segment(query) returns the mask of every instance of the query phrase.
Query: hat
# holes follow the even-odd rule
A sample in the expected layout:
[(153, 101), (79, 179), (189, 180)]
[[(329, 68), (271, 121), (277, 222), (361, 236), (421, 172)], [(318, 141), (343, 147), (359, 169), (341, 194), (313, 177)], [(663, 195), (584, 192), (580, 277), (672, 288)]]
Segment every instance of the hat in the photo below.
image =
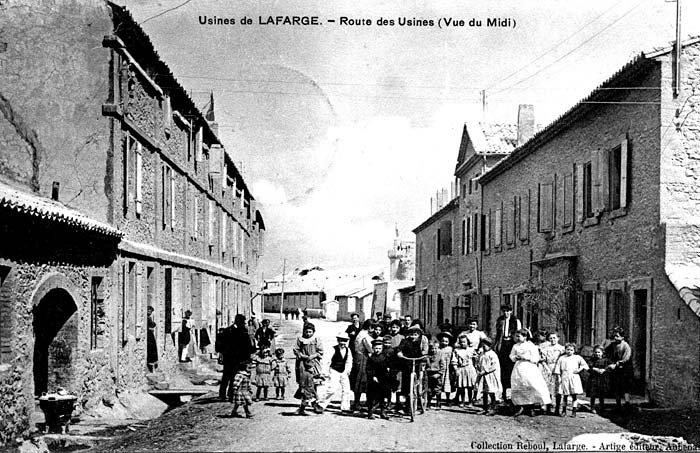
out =
[(342, 332), (336, 335), (336, 339), (344, 341), (349, 341), (349, 337), (346, 332)]
[(416, 332), (421, 333), (422, 331), (419, 325), (417, 324), (415, 324), (407, 328), (408, 333), (412, 332)]
[(372, 341), (372, 346), (380, 345), (384, 345), (384, 341), (383, 338), (379, 338)]
[(444, 331), (445, 332), (441, 332), (435, 336), (439, 339), (444, 338), (442, 337), (447, 337), (451, 339), (453, 338), (453, 336), (450, 332)]

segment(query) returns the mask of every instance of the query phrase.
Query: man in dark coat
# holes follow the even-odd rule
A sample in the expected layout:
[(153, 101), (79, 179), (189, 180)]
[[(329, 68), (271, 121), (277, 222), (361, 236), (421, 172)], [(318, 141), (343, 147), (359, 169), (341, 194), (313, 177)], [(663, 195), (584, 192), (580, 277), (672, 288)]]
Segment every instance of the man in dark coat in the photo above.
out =
[(223, 356), (223, 371), (219, 391), (219, 398), (223, 401), (227, 400), (231, 401), (232, 395), (229, 387), (233, 380), (234, 374), (240, 364), (248, 361), (251, 355), (255, 352), (255, 348), (248, 333), (245, 316), (241, 314), (237, 314), (232, 325), (225, 329), (220, 338), (218, 350)]
[(506, 399), (507, 390), (511, 388), (511, 374), (515, 363), (510, 358), (510, 353), (513, 347), (515, 340), (514, 338), (515, 332), (521, 328), (521, 322), (513, 313), (513, 308), (509, 305), (501, 306), (502, 315), (498, 317), (496, 321), (494, 349), (498, 356), (501, 369), (501, 381), (503, 389), (503, 398)]
[(258, 347), (261, 352), (266, 348), (272, 348), (272, 343), (277, 333), (270, 327), (270, 319), (263, 319), (261, 327), (258, 328), (255, 333), (255, 338)]

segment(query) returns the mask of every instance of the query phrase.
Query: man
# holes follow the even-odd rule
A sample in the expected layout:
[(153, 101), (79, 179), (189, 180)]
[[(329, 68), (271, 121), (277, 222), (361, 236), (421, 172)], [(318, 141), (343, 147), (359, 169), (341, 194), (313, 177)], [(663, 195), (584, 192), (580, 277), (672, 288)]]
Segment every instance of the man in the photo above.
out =
[(346, 328), (345, 332), (349, 338), (349, 348), (354, 355), (354, 346), (355, 340), (357, 336), (361, 329), (359, 318), (359, 313), (352, 313), (350, 316), (351, 320), (351, 324)]
[(386, 412), (386, 405), (391, 396), (391, 381), (387, 356), (383, 351), (384, 342), (383, 338), (373, 340), (372, 344), (373, 352), (368, 359), (367, 366), (367, 383), (368, 389), (367, 393), (368, 415), (367, 419), (374, 419), (373, 411), (376, 403), (379, 405), (379, 414), (382, 419), (388, 419)]
[(227, 399), (231, 402), (232, 396), (229, 386), (233, 379), (235, 372), (240, 365), (248, 361), (251, 355), (255, 352), (255, 348), (251, 340), (246, 327), (246, 321), (245, 316), (241, 314), (237, 314), (232, 325), (224, 329), (219, 339), (217, 348), (223, 357), (223, 369), (219, 392), (219, 397), (223, 402)]
[(182, 322), (181, 329), (180, 333), (178, 337), (178, 354), (180, 362), (191, 362), (191, 360), (188, 356), (188, 351), (189, 345), (191, 341), (191, 330), (193, 327), (193, 322), (190, 318), (192, 314), (192, 310), (186, 310)]
[(611, 390), (616, 399), (616, 407), (618, 411), (622, 409), (620, 398), (624, 396), (626, 410), (630, 408), (630, 388), (632, 384), (633, 377), (632, 360), (631, 362), (632, 351), (630, 346), (624, 339), (625, 332), (621, 327), (617, 326), (612, 329), (611, 339), (612, 341), (605, 349), (605, 355), (611, 363), (606, 369), (610, 374), (610, 384)]
[(501, 369), (501, 381), (503, 389), (503, 399), (505, 400), (509, 398), (508, 394), (511, 386), (511, 374), (515, 363), (510, 358), (510, 353), (514, 344), (514, 338), (515, 332), (521, 329), (521, 322), (513, 313), (513, 308), (509, 305), (505, 304), (501, 306), (502, 315), (498, 317), (496, 321), (494, 349), (498, 356)]
[(451, 323), (449, 319), (446, 318), (443, 323), (441, 323), (438, 327), (442, 333), (446, 332), (451, 334), (452, 336), (454, 333), (454, 327)]
[(263, 319), (261, 327), (258, 328), (255, 333), (255, 338), (258, 347), (261, 352), (266, 348), (275, 349), (271, 347), (276, 334), (276, 333), (270, 326), (270, 319)]
[(412, 320), (412, 319), (411, 315), (406, 314), (403, 318), (401, 327), (400, 332), (401, 335), (406, 336), (408, 328), (411, 326)]
[(328, 375), (330, 380), (325, 383), (319, 399), (319, 406), (322, 410), (326, 409), (331, 399), (337, 392), (340, 388), (341, 400), (341, 413), (350, 413), (351, 388), (350, 387), (349, 375), (352, 368), (353, 358), (352, 354), (348, 346), (350, 340), (348, 334), (344, 332), (336, 335), (337, 345), (333, 347), (333, 354), (330, 361)]

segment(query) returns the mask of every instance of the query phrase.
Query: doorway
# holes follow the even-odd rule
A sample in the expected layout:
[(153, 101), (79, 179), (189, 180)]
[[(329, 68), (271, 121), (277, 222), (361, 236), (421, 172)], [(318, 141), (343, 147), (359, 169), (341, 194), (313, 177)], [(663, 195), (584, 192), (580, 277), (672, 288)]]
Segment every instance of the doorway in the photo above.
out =
[(78, 336), (78, 317), (73, 315), (77, 312), (77, 307), (72, 297), (65, 289), (55, 288), (46, 293), (34, 308), (33, 313), (33, 326), (35, 338), (33, 361), (34, 392), (38, 397), (44, 392), (55, 392), (58, 387), (65, 387), (70, 393), (73, 377), (73, 370), (72, 363), (74, 350), (77, 346)]
[(633, 290), (633, 304), (634, 328), (631, 333), (630, 344), (633, 352), (632, 356), (634, 375), (634, 393), (640, 394), (644, 395), (646, 390), (646, 372), (647, 350), (647, 321), (648, 299), (648, 291), (644, 289)]

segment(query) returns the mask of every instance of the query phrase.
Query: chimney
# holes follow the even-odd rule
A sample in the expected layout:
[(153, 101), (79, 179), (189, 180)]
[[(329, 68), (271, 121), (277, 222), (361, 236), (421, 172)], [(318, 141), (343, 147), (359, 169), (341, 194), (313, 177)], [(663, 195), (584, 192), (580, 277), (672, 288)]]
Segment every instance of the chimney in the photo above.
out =
[(518, 147), (525, 143), (533, 136), (535, 131), (534, 106), (530, 104), (520, 104), (518, 112), (518, 120), (517, 143)]

